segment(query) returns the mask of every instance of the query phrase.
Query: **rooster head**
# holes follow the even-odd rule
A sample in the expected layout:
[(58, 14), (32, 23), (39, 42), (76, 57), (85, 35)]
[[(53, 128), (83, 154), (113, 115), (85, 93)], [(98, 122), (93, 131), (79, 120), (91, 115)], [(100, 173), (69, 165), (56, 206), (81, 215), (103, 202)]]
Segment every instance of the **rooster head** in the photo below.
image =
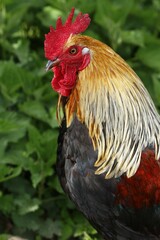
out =
[(77, 73), (82, 70), (88, 65), (90, 61), (90, 56), (88, 47), (72, 44), (74, 45), (67, 46), (67, 43), (73, 35), (78, 34), (84, 32), (90, 23), (90, 19), (88, 14), (85, 14), (79, 13), (74, 22), (72, 22), (73, 17), (74, 13), (74, 8), (72, 8), (71, 12), (68, 17), (66, 21), (63, 26), (61, 18), (58, 18), (56, 25), (56, 29), (50, 26), (50, 32), (45, 35), (45, 40), (44, 44), (45, 54), (46, 58), (49, 60), (46, 66), (46, 70), (53, 69), (54, 77), (52, 81), (52, 85), (53, 89), (60, 93), (63, 96), (69, 96), (72, 90), (75, 85), (77, 77)]

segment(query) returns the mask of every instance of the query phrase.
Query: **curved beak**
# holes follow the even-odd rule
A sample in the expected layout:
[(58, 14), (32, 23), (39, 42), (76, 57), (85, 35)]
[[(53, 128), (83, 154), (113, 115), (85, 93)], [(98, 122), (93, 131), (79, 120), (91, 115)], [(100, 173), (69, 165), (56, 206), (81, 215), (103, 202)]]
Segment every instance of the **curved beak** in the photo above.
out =
[(46, 71), (50, 70), (51, 69), (55, 66), (57, 66), (60, 62), (60, 61), (57, 57), (56, 59), (52, 61), (50, 60), (47, 62), (46, 67)]

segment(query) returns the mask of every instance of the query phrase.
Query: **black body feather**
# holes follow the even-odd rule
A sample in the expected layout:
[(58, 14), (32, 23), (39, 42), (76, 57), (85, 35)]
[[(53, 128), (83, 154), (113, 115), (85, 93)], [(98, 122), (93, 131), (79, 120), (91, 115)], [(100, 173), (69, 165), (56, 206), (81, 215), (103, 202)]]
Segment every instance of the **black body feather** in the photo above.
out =
[(85, 125), (80, 122), (75, 118), (69, 128), (66, 127), (64, 118), (60, 132), (58, 142), (58, 147), (57, 172), (62, 186), (64, 190), (77, 207), (86, 217), (89, 221), (106, 240), (156, 240), (160, 239), (160, 205), (155, 205), (137, 209), (133, 207), (125, 206), (117, 202), (117, 186), (121, 180), (121, 178), (112, 178), (108, 180), (104, 179), (105, 175), (95, 175), (95, 169), (94, 164), (97, 158), (97, 152), (94, 151), (91, 139), (88, 134), (88, 130)]

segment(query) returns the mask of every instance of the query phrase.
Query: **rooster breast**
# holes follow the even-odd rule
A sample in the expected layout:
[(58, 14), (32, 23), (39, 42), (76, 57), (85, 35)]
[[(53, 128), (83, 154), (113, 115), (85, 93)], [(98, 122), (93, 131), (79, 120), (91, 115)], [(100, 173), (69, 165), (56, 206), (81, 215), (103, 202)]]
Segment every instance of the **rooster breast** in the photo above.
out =
[[(91, 139), (89, 135), (87, 127), (83, 124), (75, 117), (69, 128), (66, 128), (65, 118), (62, 124), (58, 141), (58, 148), (57, 171), (62, 186), (64, 190), (76, 205), (79, 210), (83, 213), (90, 222), (105, 239), (110, 240), (156, 240), (160, 239), (160, 202), (159, 204), (160, 197), (157, 201), (154, 201), (156, 197), (152, 196), (152, 190), (148, 194), (148, 198), (151, 199), (148, 205), (143, 200), (146, 196), (144, 186), (141, 189), (141, 181), (143, 181), (137, 173), (131, 178), (127, 178), (124, 176), (117, 178), (105, 179), (105, 175), (95, 175), (95, 169), (94, 164), (97, 158), (97, 152), (94, 151)], [(143, 204), (136, 205), (137, 202), (132, 201), (133, 197), (132, 195), (136, 194), (136, 190), (132, 188), (134, 187), (137, 182), (139, 185), (139, 191), (142, 199), (139, 200)], [(146, 150), (145, 153), (148, 151), (153, 155), (152, 150)], [(158, 168), (159, 168), (157, 161), (155, 161)], [(159, 187), (155, 186), (154, 189)], [(160, 189), (155, 189), (159, 191)]]

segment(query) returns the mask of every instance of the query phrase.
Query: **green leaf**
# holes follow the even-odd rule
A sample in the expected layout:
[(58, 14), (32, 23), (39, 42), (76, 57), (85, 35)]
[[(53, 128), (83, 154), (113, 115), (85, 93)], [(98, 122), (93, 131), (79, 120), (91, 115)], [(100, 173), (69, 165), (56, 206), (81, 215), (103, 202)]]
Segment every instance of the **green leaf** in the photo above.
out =
[(20, 69), (17, 65), (10, 61), (6, 62), (0, 62), (0, 88), (4, 97), (11, 102), (14, 103), (17, 101), (18, 95), (19, 95), (17, 91), (22, 87), (22, 76), (23, 70)]
[(22, 170), (20, 166), (15, 167), (9, 166), (7, 166), (0, 164), (0, 182), (6, 181), (12, 178), (14, 178), (20, 174)]
[(43, 165), (44, 165), (42, 161), (42, 160), (37, 161), (37, 160), (35, 161), (34, 159), (30, 158), (29, 158), (24, 168), (25, 168), (25, 170), (29, 171), (31, 175), (32, 184), (34, 188), (44, 179), (44, 175), (42, 174), (46, 171), (43, 170)]
[(48, 123), (49, 117), (49, 116), (45, 108), (44, 109), (44, 105), (40, 102), (36, 101), (29, 100), (31, 101), (26, 101), (26, 102), (20, 105), (20, 109), (21, 111), (29, 116), (34, 118)]
[(52, 238), (53, 234), (57, 235), (58, 236), (62, 235), (61, 234), (61, 222), (59, 221), (55, 221), (55, 222), (52, 220), (48, 218), (43, 224), (40, 229), (40, 235), (44, 237), (49, 238), (49, 239)]
[(30, 171), (32, 183), (34, 188), (42, 181), (48, 176), (54, 175), (53, 174), (53, 168), (51, 168), (51, 164), (48, 164), (42, 161), (42, 159), (39, 159), (36, 161), (30, 158), (26, 164), (25, 169), (29, 171)]
[[(102, 16), (106, 16), (111, 19), (115, 22), (119, 23), (120, 24), (124, 23), (125, 20), (131, 10), (133, 6), (133, 0), (129, 1), (125, 0), (119, 1), (105, 0), (101, 0), (103, 1), (97, 1), (97, 7), (96, 18), (98, 21), (97, 17), (99, 16), (101, 21), (103, 19)], [(104, 24), (103, 20), (100, 24)]]
[(37, 231), (39, 228), (41, 224), (42, 227), (42, 220), (40, 220), (39, 214), (38, 212), (25, 214), (26, 215), (20, 215), (19, 213), (15, 212), (13, 212), (12, 215), (13, 222), (14, 226), (18, 226), (17, 227), (22, 229), (24, 230), (28, 230)]
[[(95, 2), (97, 1), (88, 0), (87, 3), (87, 5), (85, 1), (76, 0), (78, 1), (73, 0), (71, 1), (70, 2), (70, 6), (68, 6), (68, 11), (70, 11), (70, 9), (75, 5), (75, 1), (76, 3), (77, 1), (76, 6), (78, 5), (78, 9), (82, 12), (88, 13), (92, 13), (96, 8), (97, 3)], [(77, 11), (76, 14), (78, 14)]]
[(61, 10), (55, 9), (50, 6), (47, 6), (43, 8), (42, 12), (38, 14), (38, 18), (40, 19), (44, 26), (50, 27), (48, 26), (52, 25), (55, 26), (56, 21), (58, 17), (63, 15), (63, 12)]
[(72, 236), (73, 232), (73, 227), (67, 224), (65, 224), (64, 226), (63, 224), (62, 233), (60, 239), (61, 240), (66, 240), (70, 238)]
[(19, 176), (13, 179), (7, 181), (4, 185), (5, 185), (5, 190), (6, 188), (8, 192), (12, 192), (13, 196), (18, 196), (18, 195), (20, 196), (24, 194), (26, 194), (26, 193), (31, 195), (31, 197), (35, 194), (35, 190), (32, 187), (30, 183), (30, 180), (29, 179), (25, 179), (22, 174), (21, 176)]
[(41, 143), (41, 140), (42, 136), (38, 130), (37, 128), (32, 125), (30, 125), (28, 129), (29, 143), (27, 145), (28, 153), (31, 154), (34, 152), (37, 152), (40, 156), (41, 154), (42, 147)]
[(160, 71), (160, 45), (156, 46), (151, 46), (144, 48), (139, 49), (136, 55), (136, 58), (139, 60), (145, 65), (153, 69)]
[(122, 42), (128, 43), (142, 47), (144, 47), (144, 35), (143, 31), (139, 30), (132, 30), (128, 31), (122, 31), (121, 34)]
[(51, 186), (58, 192), (62, 194), (65, 192), (63, 191), (58, 178), (56, 175), (53, 179), (52, 184), (49, 185)]
[(23, 215), (27, 214), (31, 212), (34, 212), (39, 209), (41, 201), (39, 199), (35, 198), (30, 198), (32, 197), (28, 194), (26, 193), (20, 196), (17, 196), (17, 197), (14, 202), (15, 206), (17, 206), (18, 213), (21, 215)]
[(4, 195), (0, 196), (0, 210), (5, 214), (7, 213), (8, 215), (11, 211), (12, 213), (15, 209), (15, 206), (13, 204), (13, 199), (14, 201), (13, 195), (9, 194)]
[(26, 132), (27, 128), (29, 124), (29, 120), (24, 118), (20, 115), (14, 112), (7, 112), (7, 111), (3, 113), (0, 113), (0, 134), (2, 146), (5, 147), (10, 142), (16, 142), (24, 136)]
[(29, 52), (29, 42), (25, 39), (19, 39), (13, 46), (15, 55), (16, 55), (21, 63), (24, 64), (28, 62)]
[(41, 150), (42, 158), (48, 159), (48, 164), (51, 160), (52, 164), (55, 163), (57, 157), (56, 157), (57, 145), (58, 131), (48, 130), (49, 131), (45, 131), (42, 135), (41, 140), (42, 147)]
[(0, 133), (3, 134), (10, 132), (12, 133), (14, 132), (18, 132), (19, 129), (19, 132), (23, 131), (23, 133), (25, 132), (29, 122), (28, 119), (24, 118), (20, 115), (16, 114), (18, 113), (12, 112), (7, 112), (7, 111), (3, 113), (0, 113)]

